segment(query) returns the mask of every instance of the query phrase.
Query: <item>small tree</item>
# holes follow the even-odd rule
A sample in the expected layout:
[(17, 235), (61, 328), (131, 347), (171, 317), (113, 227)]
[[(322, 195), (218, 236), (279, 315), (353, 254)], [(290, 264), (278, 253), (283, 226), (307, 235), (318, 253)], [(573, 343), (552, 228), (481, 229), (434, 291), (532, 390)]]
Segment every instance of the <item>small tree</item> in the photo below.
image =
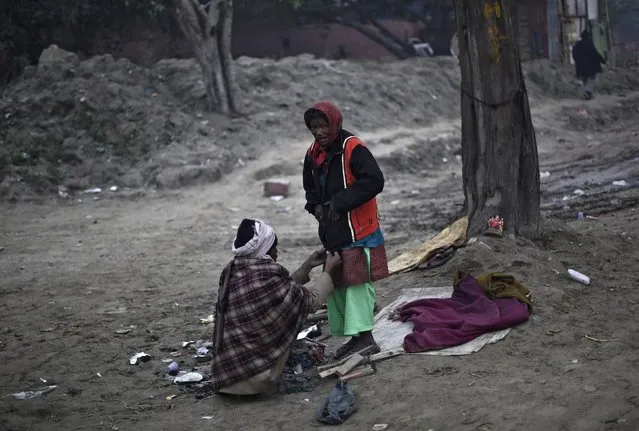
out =
[(226, 115), (239, 113), (238, 92), (231, 48), (232, 30), (233, 0), (211, 0), (206, 5), (201, 5), (198, 0), (173, 0), (177, 21), (186, 38), (194, 51), (197, 60), (202, 70), (208, 100), (210, 109)]
[(515, 0), (487, 0), (479, 1), (455, 0), (460, 53), (459, 58), (462, 78), (461, 85), (463, 183), (465, 198), (465, 208), (469, 217), (469, 234), (476, 235), (484, 229), (489, 218), (498, 214), (505, 220), (505, 231), (531, 239), (538, 238), (540, 233), (540, 188), (537, 146), (520, 58), (515, 23)]

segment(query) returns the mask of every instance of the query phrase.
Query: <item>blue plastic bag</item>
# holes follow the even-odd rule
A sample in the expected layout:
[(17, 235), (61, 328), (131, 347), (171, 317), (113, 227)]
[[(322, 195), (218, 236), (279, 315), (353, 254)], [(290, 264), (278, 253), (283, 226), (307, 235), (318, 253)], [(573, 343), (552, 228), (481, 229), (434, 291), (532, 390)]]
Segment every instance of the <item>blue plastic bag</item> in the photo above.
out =
[(321, 423), (332, 425), (338, 425), (343, 423), (350, 416), (357, 411), (357, 401), (350, 385), (348, 382), (339, 381), (333, 389), (317, 413), (317, 420)]

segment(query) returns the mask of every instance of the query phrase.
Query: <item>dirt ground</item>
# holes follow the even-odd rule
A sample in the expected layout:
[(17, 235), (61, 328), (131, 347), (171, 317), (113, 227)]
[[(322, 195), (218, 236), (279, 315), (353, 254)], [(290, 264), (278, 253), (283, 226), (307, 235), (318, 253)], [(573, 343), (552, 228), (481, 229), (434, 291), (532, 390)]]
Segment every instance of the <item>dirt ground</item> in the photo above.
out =
[[(37, 430), (295, 430), (316, 428), (315, 411), (335, 382), (327, 381), (313, 392), (276, 396), (267, 400), (239, 401), (216, 396), (200, 399), (174, 385), (165, 375), (165, 360), (187, 340), (210, 339), (213, 326), (200, 324), (200, 319), (212, 314), (219, 271), (231, 257), (230, 246), (236, 224), (245, 216), (259, 216), (274, 224), (281, 240), (280, 260), (292, 270), (318, 245), (313, 218), (304, 213), (299, 174), (308, 136), (276, 140), (258, 157), (213, 184), (118, 198), (118, 192), (76, 196), (72, 199), (4, 204), (0, 207), (0, 314), (0, 429), (10, 431)], [(513, 330), (505, 340), (465, 357), (402, 356), (378, 364), (378, 374), (354, 381), (360, 409), (340, 428), (367, 431), (377, 424), (388, 424), (388, 430), (571, 430), (639, 430), (639, 340), (636, 321), (639, 212), (639, 94), (614, 92), (586, 102), (571, 98), (533, 102), (542, 174), (544, 239), (536, 244), (513, 239), (483, 239), (462, 250), (443, 268), (394, 276), (378, 285), (378, 303), (389, 304), (403, 288), (437, 286), (451, 283), (455, 268), (510, 272), (522, 278), (535, 296), (534, 313), (529, 322)], [(379, 201), (391, 257), (423, 241), (451, 221), (463, 202), (459, 153), (459, 122), (452, 116), (418, 129), (412, 121), (400, 128), (371, 129), (361, 134), (378, 158), (387, 176), (387, 186)], [(294, 182), (292, 197), (277, 202), (261, 197), (261, 181), (270, 176), (289, 178)], [(19, 401), (6, 394), (56, 384), (55, 391), (33, 400)], [(592, 276), (592, 285), (586, 287), (569, 279), (565, 269), (572, 268)], [(141, 351), (151, 354), (153, 360), (131, 367), (128, 357)], [(177, 358), (185, 369), (193, 366), (193, 358), (187, 350)], [(599, 218), (576, 221), (579, 210)]]

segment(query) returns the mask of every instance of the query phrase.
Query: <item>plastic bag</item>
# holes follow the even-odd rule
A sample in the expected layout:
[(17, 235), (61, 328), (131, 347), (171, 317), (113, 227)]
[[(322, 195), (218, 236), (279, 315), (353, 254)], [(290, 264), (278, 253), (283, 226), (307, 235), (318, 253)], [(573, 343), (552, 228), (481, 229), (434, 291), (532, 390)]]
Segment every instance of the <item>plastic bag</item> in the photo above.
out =
[(340, 381), (335, 386), (317, 413), (317, 420), (322, 423), (332, 425), (338, 425), (343, 423), (350, 416), (357, 411), (357, 401), (349, 383)]

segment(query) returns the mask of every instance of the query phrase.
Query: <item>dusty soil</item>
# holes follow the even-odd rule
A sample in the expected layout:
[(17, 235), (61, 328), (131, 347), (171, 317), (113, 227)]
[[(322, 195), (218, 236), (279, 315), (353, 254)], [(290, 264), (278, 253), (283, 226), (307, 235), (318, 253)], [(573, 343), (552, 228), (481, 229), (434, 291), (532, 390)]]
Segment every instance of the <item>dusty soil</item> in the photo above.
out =
[[(314, 391), (247, 402), (217, 397), (199, 399), (166, 379), (163, 359), (180, 350), (182, 341), (210, 338), (212, 329), (198, 320), (212, 313), (219, 272), (229, 258), (234, 228), (244, 216), (259, 216), (275, 224), (281, 239), (281, 262), (293, 270), (318, 243), (313, 219), (304, 213), (299, 176), (300, 162), (308, 141), (299, 124), (287, 131), (276, 121), (259, 158), (251, 159), (215, 183), (121, 199), (114, 193), (12, 204), (0, 206), (0, 287), (2, 318), (0, 337), (0, 430), (150, 430), (201, 429), (294, 430), (315, 428), (314, 412), (334, 383), (327, 381)], [(389, 424), (388, 430), (639, 430), (639, 349), (635, 314), (639, 298), (636, 287), (639, 180), (639, 94), (614, 90), (589, 102), (536, 96), (533, 106), (543, 177), (544, 239), (538, 243), (509, 239), (482, 239), (461, 251), (445, 267), (395, 276), (378, 285), (379, 305), (390, 303), (402, 288), (437, 286), (450, 283), (456, 268), (508, 271), (524, 279), (535, 297), (534, 316), (502, 341), (467, 357), (402, 356), (379, 364), (377, 374), (353, 382), (361, 407), (341, 428), (364, 431), (379, 423)], [(367, 99), (353, 99), (352, 120), (381, 162), (388, 184), (379, 202), (391, 256), (428, 238), (455, 216), (463, 200), (460, 175), (459, 123), (453, 113), (434, 114), (426, 127), (416, 128), (411, 116), (401, 125), (379, 129), (366, 115)], [(293, 180), (292, 197), (278, 202), (261, 197), (261, 181), (273, 175)], [(3, 395), (53, 384), (59, 388), (35, 400), (19, 401)], [(579, 285), (565, 275), (568, 266), (592, 276), (592, 286)], [(151, 362), (129, 366), (128, 357), (141, 350), (153, 356)], [(288, 106), (288, 113), (298, 115), (315, 92)], [(186, 369), (196, 365), (187, 349), (177, 358)], [(576, 221), (579, 210), (599, 218)], [(624, 180), (627, 185), (613, 186), (615, 180)]]

